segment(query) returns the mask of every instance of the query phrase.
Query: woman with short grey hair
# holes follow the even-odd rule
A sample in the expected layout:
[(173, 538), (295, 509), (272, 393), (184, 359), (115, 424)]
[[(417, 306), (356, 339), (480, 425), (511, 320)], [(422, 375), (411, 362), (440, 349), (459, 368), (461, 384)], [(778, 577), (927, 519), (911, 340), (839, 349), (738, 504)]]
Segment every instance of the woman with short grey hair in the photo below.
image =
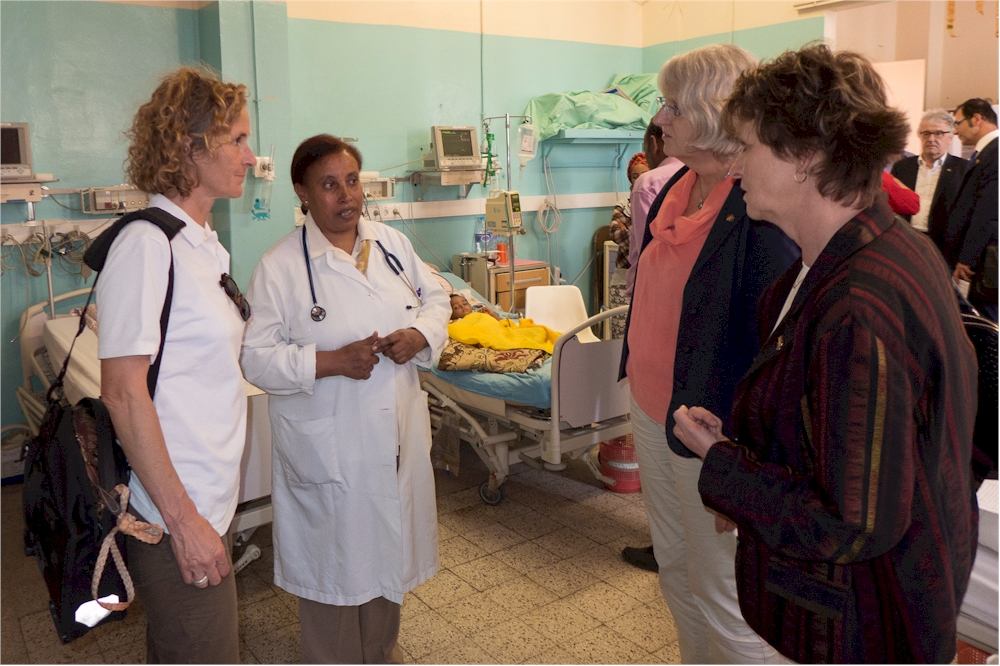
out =
[(716, 414), (728, 414), (737, 381), (749, 367), (758, 347), (756, 305), (763, 290), (799, 256), (790, 240), (774, 226), (748, 218), (740, 184), (728, 173), (740, 153), (740, 144), (725, 134), (719, 116), (739, 74), (756, 67), (755, 58), (739, 46), (723, 44), (697, 49), (674, 57), (663, 66), (659, 76), (662, 107), (652, 120), (663, 129), (664, 153), (685, 165), (664, 187), (651, 206), (637, 266), (634, 293), (626, 329), (620, 375), (630, 377), (631, 418), (645, 504), (662, 591), (676, 623), (683, 663), (771, 663), (780, 656), (745, 623), (737, 602), (734, 561), (737, 537), (728, 531), (717, 532), (716, 515), (703, 506), (697, 486), (702, 464), (673, 434), (673, 413), (682, 405), (712, 403)]

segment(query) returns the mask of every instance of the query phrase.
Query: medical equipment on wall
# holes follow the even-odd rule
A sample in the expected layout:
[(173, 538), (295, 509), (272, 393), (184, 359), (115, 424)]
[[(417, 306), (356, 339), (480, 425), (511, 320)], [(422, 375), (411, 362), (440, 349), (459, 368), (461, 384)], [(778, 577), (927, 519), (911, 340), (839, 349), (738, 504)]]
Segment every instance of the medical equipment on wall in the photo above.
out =
[(378, 171), (362, 171), (360, 174), (360, 180), (365, 199), (373, 201), (391, 199), (395, 198), (395, 179), (391, 178), (381, 178)]
[(253, 218), (258, 220), (270, 218), (270, 206), (273, 183), (275, 177), (274, 154), (274, 144), (272, 144), (269, 158), (257, 157), (254, 169), (254, 175), (260, 182), (259, 194), (255, 199), (252, 211)]
[[(378, 239), (375, 242), (393, 273), (400, 278), (414, 295), (417, 301), (417, 306), (407, 305), (407, 310), (422, 306), (421, 290), (414, 287), (406, 275), (404, 267), (398, 257), (386, 249)], [(307, 227), (302, 225), (302, 243), (305, 263), (313, 305), (310, 311), (310, 316), (313, 321), (320, 322), (326, 318), (327, 314), (326, 310), (318, 304), (310, 262), (307, 240)]]
[(89, 188), (80, 191), (81, 203), (81, 211), (88, 214), (114, 214), (127, 213), (146, 208), (148, 204), (149, 195), (128, 183), (116, 186)]
[(431, 131), (431, 141), (429, 153), (424, 156), (423, 168), (435, 170), (473, 170), (478, 171), (482, 169), (482, 164), (477, 137), (477, 129), (473, 126), (432, 126)]
[(14, 122), (1, 122), (0, 127), (0, 181), (5, 183), (34, 181), (34, 177), (30, 146), (30, 132), (28, 123)]

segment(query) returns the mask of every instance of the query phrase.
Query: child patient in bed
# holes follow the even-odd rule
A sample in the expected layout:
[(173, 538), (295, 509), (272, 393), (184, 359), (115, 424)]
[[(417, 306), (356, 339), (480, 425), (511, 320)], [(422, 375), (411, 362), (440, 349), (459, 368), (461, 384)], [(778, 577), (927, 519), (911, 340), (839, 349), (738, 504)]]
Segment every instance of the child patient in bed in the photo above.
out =
[(467, 298), (462, 294), (458, 292), (454, 292), (450, 295), (452, 311), (451, 321), (459, 320), (474, 312), (481, 312), (489, 315), (498, 320), (500, 319), (499, 315), (488, 306), (481, 304), (476, 307), (472, 306)]
[(475, 370), (494, 373), (523, 372), (540, 367), (553, 350), (553, 345), (559, 334), (528, 319), (514, 320), (501, 318), (488, 306), (482, 305), (477, 309), (472, 306), (464, 295), (456, 292), (451, 294), (452, 320), (448, 327), (449, 339), (438, 363), (439, 370)]

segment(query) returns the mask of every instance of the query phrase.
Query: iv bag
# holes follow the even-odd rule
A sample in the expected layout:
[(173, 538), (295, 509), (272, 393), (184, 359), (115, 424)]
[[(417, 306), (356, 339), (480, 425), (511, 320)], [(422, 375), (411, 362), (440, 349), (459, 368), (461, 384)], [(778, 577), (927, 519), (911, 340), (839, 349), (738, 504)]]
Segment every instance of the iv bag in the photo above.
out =
[(517, 136), (515, 147), (515, 153), (520, 163), (522, 170), (526, 164), (537, 156), (539, 140), (539, 131), (537, 127), (529, 123), (523, 123), (518, 127)]

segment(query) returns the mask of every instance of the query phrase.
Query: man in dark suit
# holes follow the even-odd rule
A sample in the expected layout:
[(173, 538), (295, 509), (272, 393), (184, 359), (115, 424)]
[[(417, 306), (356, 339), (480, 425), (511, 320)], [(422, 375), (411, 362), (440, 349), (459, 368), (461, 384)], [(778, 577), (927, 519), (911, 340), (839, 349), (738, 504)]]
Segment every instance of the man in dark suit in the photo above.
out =
[(966, 160), (946, 153), (953, 137), (954, 121), (952, 114), (942, 108), (924, 113), (917, 130), (922, 149), (920, 154), (898, 160), (892, 168), (892, 175), (920, 196), (920, 211), (912, 216), (904, 216), (914, 228), (928, 234), (942, 251), (948, 224), (948, 212), (955, 200), (969, 166)]
[(955, 130), (965, 146), (976, 146), (970, 161), (971, 165), (949, 214), (948, 224), (954, 259), (945, 254), (954, 267), (954, 278), (971, 282), (970, 300), (981, 312), (995, 321), (997, 320), (997, 237), (998, 215), (998, 139), (997, 116), (988, 101), (980, 99), (969, 99), (954, 111)]

